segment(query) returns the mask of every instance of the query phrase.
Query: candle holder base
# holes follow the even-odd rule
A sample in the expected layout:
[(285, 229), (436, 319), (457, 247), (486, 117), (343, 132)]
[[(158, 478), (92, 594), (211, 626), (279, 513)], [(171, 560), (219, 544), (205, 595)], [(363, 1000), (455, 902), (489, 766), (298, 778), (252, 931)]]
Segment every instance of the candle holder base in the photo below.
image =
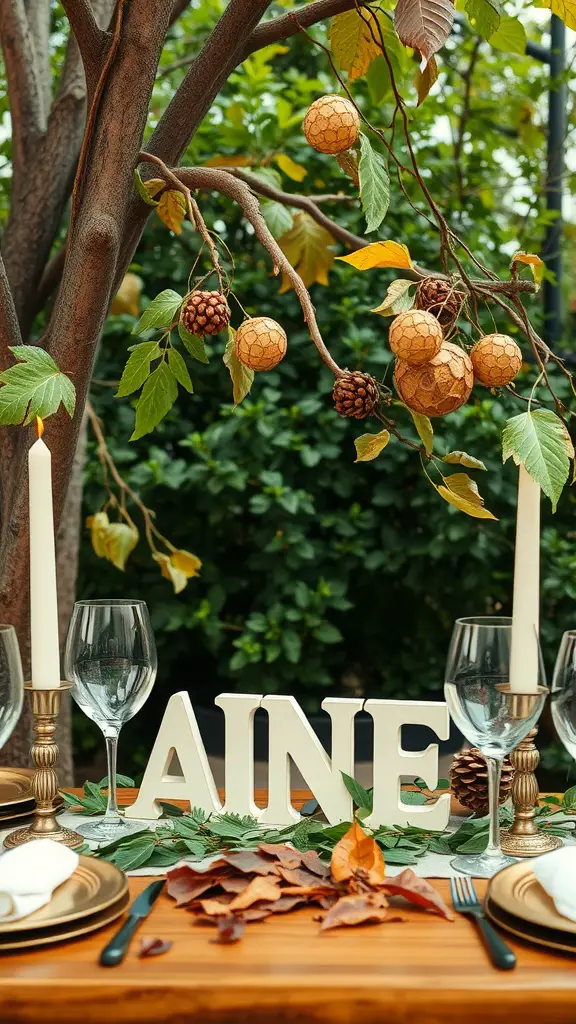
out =
[(54, 768), (58, 755), (58, 747), (53, 738), (56, 727), (56, 720), (60, 709), (62, 693), (70, 689), (72, 684), (64, 680), (58, 688), (44, 689), (34, 688), (30, 682), (24, 683), (24, 688), (29, 698), (34, 719), (35, 741), (30, 749), (35, 768), (32, 784), (32, 789), (36, 804), (33, 822), (29, 827), (18, 829), (8, 835), (4, 841), (4, 846), (9, 849), (36, 839), (48, 838), (72, 848), (76, 848), (84, 844), (84, 839), (80, 834), (61, 826), (57, 820), (54, 800), (58, 792), (58, 778)]
[(534, 727), (520, 744), (509, 756), (516, 773), (512, 785), (511, 795), (514, 808), (514, 820), (510, 828), (502, 831), (500, 837), (502, 851), (509, 855), (519, 857), (535, 857), (563, 846), (562, 838), (548, 834), (537, 826), (535, 818), (535, 810), (538, 805), (539, 789), (535, 774), (540, 758), (534, 741), (538, 730)]

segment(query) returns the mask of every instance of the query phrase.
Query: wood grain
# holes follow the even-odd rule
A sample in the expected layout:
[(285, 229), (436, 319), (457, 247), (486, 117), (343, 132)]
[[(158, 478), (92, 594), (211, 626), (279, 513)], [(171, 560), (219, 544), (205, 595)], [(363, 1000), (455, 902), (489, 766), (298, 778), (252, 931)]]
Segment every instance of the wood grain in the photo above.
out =
[[(473, 925), (461, 916), (453, 925), (424, 912), (402, 908), (405, 923), (344, 929), (320, 935), (313, 910), (305, 909), (250, 925), (242, 941), (229, 947), (212, 944), (213, 930), (193, 924), (191, 916), (163, 893), (139, 934), (173, 939), (173, 949), (158, 959), (138, 960), (136, 940), (120, 968), (100, 968), (97, 955), (118, 924), (78, 941), (26, 953), (4, 954), (0, 959), (0, 1021), (33, 1024), (123, 1024), (157, 1022), (168, 1024), (361, 1024), (486, 1024), (513, 1024), (572, 1024), (576, 1018), (576, 960), (511, 940), (519, 964), (513, 972), (499, 972), (490, 966)], [(147, 878), (131, 878), (129, 887), (134, 896), (150, 883)], [(448, 881), (440, 880), (434, 883), (448, 900)], [(258, 802), (265, 802), (265, 794), (258, 793)], [(482, 894), (487, 883), (478, 882)]]

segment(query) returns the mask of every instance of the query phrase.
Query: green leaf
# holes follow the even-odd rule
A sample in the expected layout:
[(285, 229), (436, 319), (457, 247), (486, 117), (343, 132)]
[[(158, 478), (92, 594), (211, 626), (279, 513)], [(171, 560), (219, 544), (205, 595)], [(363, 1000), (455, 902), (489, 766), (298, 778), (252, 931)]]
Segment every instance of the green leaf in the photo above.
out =
[(281, 641), (283, 650), (288, 661), (294, 664), (298, 663), (300, 659), (302, 647), (302, 642), (298, 633), (291, 629), (283, 628), (281, 636)]
[(235, 352), (235, 330), (229, 326), (228, 331), (228, 339), (223, 357), (224, 364), (228, 368), (233, 384), (233, 397), (234, 405), (239, 405), (250, 392), (254, 379), (254, 371), (243, 364), (238, 358)]
[(168, 351), (168, 365), (177, 381), (189, 393), (193, 393), (193, 386), (187, 366), (181, 354), (177, 349), (170, 347)]
[(392, 90), (391, 78), (389, 68), (385, 58), (381, 55), (371, 62), (366, 75), (366, 79), (372, 101), (377, 104), (382, 102), (389, 94)]
[(489, 41), (491, 46), (503, 51), (520, 55), (524, 55), (526, 51), (527, 38), (524, 27), (518, 18), (501, 15), (500, 24), (496, 32), (490, 36)]
[(136, 546), (139, 539), (139, 534), (136, 528), (126, 523), (112, 523), (107, 527), (104, 544), (105, 548), (105, 557), (119, 570), (124, 571), (126, 562), (129, 556)]
[(383, 430), (376, 435), (368, 433), (356, 438), (354, 442), (356, 449), (357, 457), (354, 462), (373, 461), (387, 445), (390, 439), (390, 434), (388, 430)]
[(566, 791), (563, 797), (562, 802), (562, 807), (569, 809), (576, 807), (576, 786), (573, 786)]
[(166, 328), (171, 326), (184, 298), (172, 289), (167, 289), (158, 294), (150, 303), (133, 329), (132, 334), (139, 335), (152, 328)]
[(523, 463), (527, 471), (551, 500), (553, 512), (556, 510), (558, 500), (569, 474), (570, 459), (574, 457), (574, 449), (569, 434), (562, 420), (552, 410), (538, 409), (522, 413), (508, 420), (504, 427), (502, 440), (503, 446), (503, 462), (512, 456), (516, 465)]
[(459, 853), (481, 853), (486, 849), (488, 842), (488, 833), (486, 828), (484, 830), (475, 835), (456, 848)]
[(162, 361), (147, 379), (145, 383), (136, 407), (136, 415), (135, 428), (130, 440), (136, 440), (153, 430), (169, 411), (177, 397), (177, 384), (173, 374), (166, 362)]
[(327, 622), (323, 622), (311, 632), (314, 638), (322, 643), (327, 644), (339, 643), (343, 638), (341, 632), (333, 625)]
[(489, 510), (484, 507), (484, 500), (479, 493), (476, 482), (466, 474), (458, 473), (447, 477), (443, 477), (444, 485), (438, 486), (434, 484), (439, 494), (450, 504), (472, 517), (496, 520), (496, 518)]
[(496, 0), (467, 0), (465, 9), (471, 24), (475, 31), (484, 39), (488, 40), (498, 29), (501, 21), (500, 12), (500, 3)]
[(422, 414), (416, 413), (410, 410), (417, 432), (423, 444), (427, 454), (431, 454), (433, 449), (434, 439), (433, 427), (429, 418)]
[(0, 425), (17, 424), (22, 423), (29, 424), (37, 416), (45, 419), (57, 412), (62, 403), (71, 417), (74, 412), (76, 395), (74, 386), (68, 377), (60, 371), (51, 356), (41, 347), (29, 345), (19, 345), (8, 348), (19, 362), (0, 373)]
[(268, 227), (274, 238), (279, 239), (285, 234), (291, 230), (293, 226), (293, 215), (289, 209), (281, 203), (270, 200), (261, 203), (261, 212)]
[(404, 850), (396, 848), (385, 851), (384, 856), (385, 862), (388, 864), (401, 865), (411, 865), (417, 863), (417, 859), (414, 853)]
[(410, 805), (422, 805), (428, 802), (425, 794), (421, 792), (407, 791), (402, 791), (401, 796), (401, 802)]
[(144, 342), (135, 346), (131, 352), (124, 369), (117, 392), (115, 397), (123, 397), (130, 394), (139, 389), (150, 374), (150, 365), (152, 360), (159, 357), (161, 352), (157, 342)]
[(452, 451), (442, 458), (444, 462), (450, 464), (456, 464), (464, 466), (468, 468), (482, 470), (486, 471), (486, 467), (483, 462), (461, 451)]
[(415, 301), (414, 296), (409, 294), (410, 289), (415, 287), (415, 283), (406, 279), (395, 279), (389, 286), (384, 299), (381, 305), (371, 310), (371, 312), (384, 316), (394, 316), (401, 312), (412, 309)]
[[(116, 784), (118, 788), (131, 788), (135, 787), (135, 781), (130, 777), (117, 773), (116, 776)], [(97, 785), (99, 790), (107, 789), (109, 784), (109, 779), (106, 775)]]
[(159, 202), (152, 198), (150, 194), (147, 190), (142, 179), (138, 167), (134, 171), (134, 183), (137, 191), (141, 199), (150, 207), (155, 207), (159, 205)]
[(359, 181), (360, 197), (366, 220), (366, 234), (377, 230), (384, 218), (388, 209), (390, 200), (390, 181), (388, 171), (383, 157), (373, 149), (367, 136), (361, 132), (360, 137)]
[(178, 334), (191, 356), (204, 364), (208, 364), (209, 359), (204, 342), (201, 337), (191, 334), (180, 319), (178, 326)]
[(135, 869), (142, 866), (147, 863), (156, 846), (154, 837), (149, 835), (138, 839), (137, 842), (127, 843), (126, 847), (118, 849), (114, 856), (114, 861), (117, 867), (124, 872)]
[(364, 787), (353, 778), (341, 770), (341, 774), (345, 785), (353, 800), (356, 807), (371, 811), (373, 806), (373, 798), (372, 793), (367, 791)]

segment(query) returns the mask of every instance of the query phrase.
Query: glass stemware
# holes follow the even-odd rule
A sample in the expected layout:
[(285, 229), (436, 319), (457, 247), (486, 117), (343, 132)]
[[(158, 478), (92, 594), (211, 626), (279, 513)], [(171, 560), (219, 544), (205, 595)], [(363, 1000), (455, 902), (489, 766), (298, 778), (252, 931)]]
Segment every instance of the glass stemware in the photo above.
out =
[[(488, 845), (484, 853), (477, 856), (459, 856), (451, 863), (458, 871), (487, 878), (514, 862), (514, 858), (504, 855), (500, 846), (498, 805), (502, 759), (517, 746), (535, 724), (542, 710), (547, 692), (542, 689), (530, 699), (522, 717), (514, 715), (514, 702), (508, 689), (509, 679), (512, 619), (504, 617), (479, 617), (456, 619), (448, 654), (445, 681), (445, 696), (450, 715), (467, 740), (480, 749), (486, 760), (488, 772), (490, 825)], [(538, 685), (545, 688), (545, 675), (539, 647)]]
[(0, 749), (4, 746), (11, 735), (20, 716), (23, 703), (23, 674), (17, 635), (13, 626), (0, 624)]
[(116, 798), (116, 765), (118, 737), (122, 726), (136, 714), (148, 698), (156, 678), (157, 662), (155, 643), (147, 607), (143, 600), (96, 600), (76, 602), (65, 646), (65, 677), (74, 684), (72, 694), (76, 702), (86, 715), (99, 726), (105, 736), (108, 768), (108, 802), (105, 816), (97, 823), (80, 824), (77, 831), (87, 839), (102, 842), (112, 841), (142, 827), (120, 816)]
[(563, 634), (554, 669), (551, 696), (552, 715), (555, 727), (561, 741), (571, 757), (576, 758), (576, 630), (570, 630)]

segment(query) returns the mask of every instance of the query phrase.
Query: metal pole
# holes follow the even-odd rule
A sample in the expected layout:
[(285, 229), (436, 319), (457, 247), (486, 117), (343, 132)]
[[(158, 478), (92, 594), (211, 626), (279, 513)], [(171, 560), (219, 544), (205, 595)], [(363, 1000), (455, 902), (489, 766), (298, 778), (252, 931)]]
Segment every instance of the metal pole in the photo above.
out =
[(555, 283), (544, 281), (544, 339), (552, 346), (558, 343), (562, 336), (562, 292), (561, 288), (562, 274), (562, 201), (564, 166), (564, 143), (566, 131), (566, 85), (561, 79), (565, 69), (565, 24), (558, 16), (552, 14), (550, 28), (551, 40), (547, 162), (546, 184), (545, 188), (547, 213), (556, 215), (547, 227), (542, 255), (547, 267), (555, 276)]

